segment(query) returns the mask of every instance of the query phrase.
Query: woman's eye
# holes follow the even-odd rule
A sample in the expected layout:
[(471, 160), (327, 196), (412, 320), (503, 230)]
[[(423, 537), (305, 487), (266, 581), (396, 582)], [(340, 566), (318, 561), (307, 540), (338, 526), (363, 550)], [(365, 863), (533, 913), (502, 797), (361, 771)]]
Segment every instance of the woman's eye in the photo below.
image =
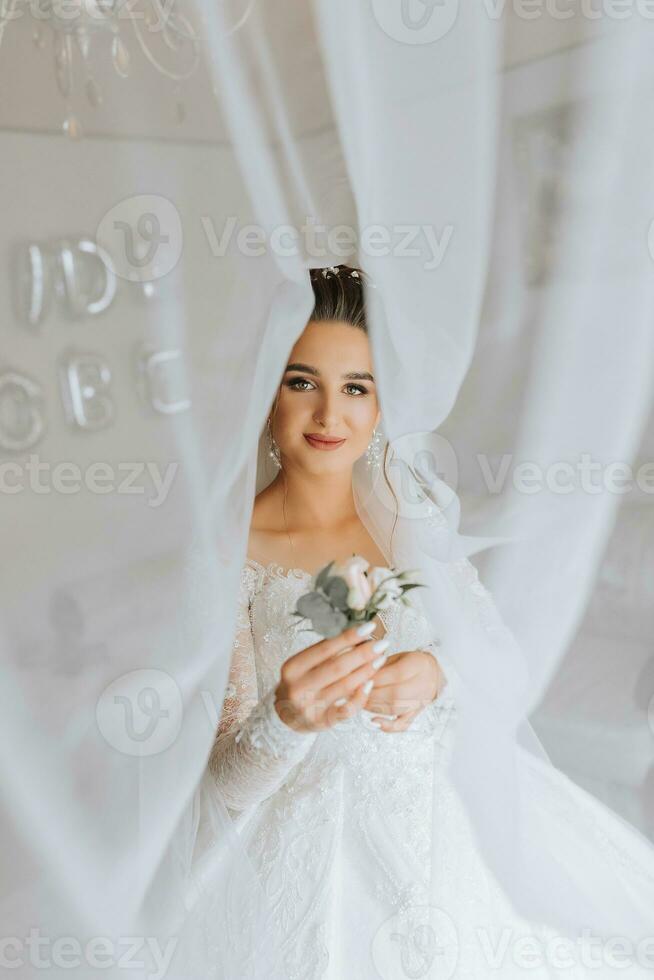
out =
[[(302, 378), (295, 378), (287, 382), (288, 388), (292, 390), (304, 391), (311, 390), (314, 386), (309, 380)], [(366, 388), (357, 384), (347, 384), (345, 390), (356, 395), (365, 395), (369, 393)], [(301, 387), (305, 385), (309, 387)]]
[(311, 384), (308, 380), (300, 378), (296, 378), (288, 382), (288, 387), (295, 390), (308, 390), (303, 388), (297, 388), (296, 386), (304, 384), (309, 385)]

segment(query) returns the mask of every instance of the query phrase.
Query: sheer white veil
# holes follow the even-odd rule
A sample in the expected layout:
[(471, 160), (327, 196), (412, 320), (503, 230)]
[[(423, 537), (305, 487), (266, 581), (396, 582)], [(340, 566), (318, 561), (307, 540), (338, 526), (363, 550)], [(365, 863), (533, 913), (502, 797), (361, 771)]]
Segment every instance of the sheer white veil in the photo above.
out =
[[(427, 589), (420, 594), (441, 644), (438, 653), (455, 692), (458, 713), (450, 775), (471, 819), (475, 837), (496, 878), (519, 913), (531, 922), (550, 925), (560, 936), (578, 937), (587, 929), (599, 936), (622, 934), (637, 939), (647, 930), (644, 897), (652, 897), (653, 854), (648, 840), (633, 838), (643, 863), (643, 894), (633, 895), (631, 881), (621, 877), (622, 862), (601, 848), (602, 828), (589, 826), (589, 837), (582, 843), (577, 830), (566, 838), (565, 821), (585, 794), (552, 764), (529, 720), (533, 653), (520, 644), (504, 622), (497, 605), (473, 570), (462, 593), (452, 569), (487, 547), (510, 544), (506, 539), (466, 536), (459, 533), (460, 502), (456, 493), (436, 474), (444, 456), (444, 440), (429, 432), (394, 440), (386, 473), (358, 462), (353, 479), (358, 512), (374, 539), (398, 567), (420, 568)], [(597, 804), (605, 829), (625, 822)], [(548, 789), (561, 808), (556, 814), (543, 801)], [(438, 850), (437, 825), (432, 828), (433, 860)], [(479, 594), (484, 613), (479, 616), (474, 593)], [(436, 897), (438, 881), (432, 868), (432, 892)]]
[[(252, 500), (270, 474), (257, 470), (258, 442), (287, 356), (313, 308), (308, 268), (346, 263), (365, 269), (377, 287), (367, 296), (370, 337), (395, 500), (383, 477), (355, 468), (356, 504), (373, 537), (395, 563), (422, 569), (429, 589), (422, 592), (459, 700), (451, 774), (485, 859), (519, 910), (574, 934), (581, 928), (636, 939), (650, 930), (652, 844), (601, 803), (582, 838), (565, 830), (588, 798), (572, 781), (559, 781), (529, 723), (571, 649), (615, 528), (621, 558), (609, 584), (624, 616), (603, 639), (625, 710), (610, 733), (601, 712), (592, 737), (637, 733), (644, 771), (654, 772), (654, 674), (645, 672), (637, 705), (628, 689), (638, 610), (651, 617), (652, 444), (654, 392), (654, 240), (651, 3), (607, 2), (600, 17), (550, 15), (566, 4), (507, 3), (405, 2), (189, 0), (182, 13), (156, 1), (153, 29), (118, 4), (78, 2), (78, 36), (50, 4), (0, 4), (0, 140), (5, 168), (1, 200), (0, 510), (4, 519), (0, 601), (0, 745), (3, 953), (20, 980), (49, 964), (49, 975), (68, 978), (76, 954), (87, 977), (155, 979), (158, 951), (175, 953), (165, 975), (173, 980), (283, 978), (269, 905), (241, 840), (205, 770), (226, 686)], [(472, 615), (486, 599), (478, 585), (463, 593), (449, 572), (467, 555), (481, 566), (501, 617)], [(569, 696), (591, 699), (599, 669), (592, 649)], [(633, 843), (628, 855), (611, 852), (611, 830), (621, 822)], [(627, 495), (616, 485), (616, 470), (630, 466), (642, 476)], [(619, 515), (629, 507), (645, 520), (623, 537)], [(585, 456), (601, 477), (591, 487), (576, 479)], [(642, 641), (651, 664), (651, 625)]]

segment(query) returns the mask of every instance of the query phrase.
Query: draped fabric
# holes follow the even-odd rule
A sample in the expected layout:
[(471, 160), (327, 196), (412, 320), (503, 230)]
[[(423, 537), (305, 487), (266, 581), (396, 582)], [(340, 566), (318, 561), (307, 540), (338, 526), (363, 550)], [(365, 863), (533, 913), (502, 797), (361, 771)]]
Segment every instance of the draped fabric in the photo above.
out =
[[(572, 934), (585, 927), (638, 940), (650, 925), (610, 875), (576, 880), (569, 854), (555, 862), (525, 788), (527, 762), (548, 767), (548, 746), (529, 723), (563, 669), (595, 588), (611, 533), (625, 507), (638, 505), (649, 528), (654, 481), (646, 453), (654, 390), (654, 235), (651, 23), (646, 4), (581, 8), (568, 19), (534, 6), (410, 2), (210, 3), (197, 0), (170, 14), (170, 36), (132, 14), (81, 13), (78, 34), (49, 6), (43, 17), (9, 3), (0, 8), (0, 139), (3, 146), (0, 437), (3, 525), (1, 711), (4, 955), (19, 978), (35, 970), (31, 927), (45, 937), (40, 952), (55, 977), (78, 955), (85, 975), (154, 976), (172, 952), (167, 977), (282, 977), (263, 894), (206, 767), (226, 689), (252, 498), (266, 482), (262, 429), (290, 350), (313, 309), (308, 269), (346, 262), (365, 269), (372, 353), (401, 517), (397, 558), (426, 572), (432, 608), (461, 684), (464, 708), (452, 774), (487, 861), (519, 910)], [(477, 560), (505, 625), (494, 643), (462, 616), (442, 566), (457, 555)], [(393, 517), (392, 502), (358, 475), (360, 514), (384, 547)], [(626, 722), (638, 730), (652, 772), (652, 671), (645, 671)], [(608, 646), (618, 700), (629, 676), (628, 647), (617, 640)], [(599, 679), (591, 656), (579, 672), (580, 690), (591, 693)], [(229, 938), (243, 923), (248, 973)], [(639, 842), (645, 867), (652, 851), (644, 834)]]

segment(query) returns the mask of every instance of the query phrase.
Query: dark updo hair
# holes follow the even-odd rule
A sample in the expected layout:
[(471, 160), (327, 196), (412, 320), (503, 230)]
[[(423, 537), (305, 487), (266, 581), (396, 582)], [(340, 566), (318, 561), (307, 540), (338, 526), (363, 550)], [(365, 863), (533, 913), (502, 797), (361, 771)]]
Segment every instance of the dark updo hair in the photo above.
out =
[(367, 333), (367, 325), (364, 290), (364, 278), (367, 284), (367, 278), (361, 270), (344, 265), (309, 270), (314, 296), (314, 307), (309, 319), (317, 322), (335, 320), (345, 322)]
[[(321, 268), (312, 268), (309, 273), (314, 296), (314, 306), (309, 318), (309, 322), (342, 321), (368, 334), (368, 326), (366, 314), (364, 284), (366, 288), (375, 288), (367, 276), (361, 269), (344, 265)], [(387, 467), (389, 448), (388, 442), (385, 447), (382, 468), (385, 481), (395, 501), (395, 512), (389, 547), (392, 561), (392, 541), (398, 517), (398, 501), (388, 476)], [(271, 418), (273, 418), (277, 407), (279, 396), (278, 390), (271, 409)]]

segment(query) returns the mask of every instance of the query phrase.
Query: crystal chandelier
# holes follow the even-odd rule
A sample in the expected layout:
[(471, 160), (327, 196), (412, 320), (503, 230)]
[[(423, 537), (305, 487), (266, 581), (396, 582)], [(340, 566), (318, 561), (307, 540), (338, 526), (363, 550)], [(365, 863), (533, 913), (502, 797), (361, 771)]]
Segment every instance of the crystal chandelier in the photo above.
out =
[[(170, 0), (147, 0), (147, 9), (135, 10), (131, 0), (24, 0), (35, 23), (32, 38), (38, 50), (46, 47), (48, 32), (52, 35), (55, 75), (58, 88), (66, 102), (66, 117), (63, 123), (63, 131), (74, 140), (82, 137), (82, 125), (71, 104), (73, 88), (75, 58), (80, 58), (83, 66), (85, 96), (89, 105), (96, 109), (103, 101), (103, 94), (93, 72), (92, 58), (94, 45), (106, 43), (110, 45), (112, 67), (120, 78), (127, 79), (130, 74), (130, 53), (120, 32), (131, 29), (142, 54), (156, 71), (175, 82), (175, 115), (177, 122), (182, 123), (186, 116), (182, 93), (182, 83), (194, 74), (199, 64), (201, 37), (184, 12), (173, 10)], [(9, 22), (18, 18), (23, 0), (0, 0), (0, 45)], [(244, 24), (255, 0), (243, 0), (242, 9), (227, 33), (232, 33)]]

